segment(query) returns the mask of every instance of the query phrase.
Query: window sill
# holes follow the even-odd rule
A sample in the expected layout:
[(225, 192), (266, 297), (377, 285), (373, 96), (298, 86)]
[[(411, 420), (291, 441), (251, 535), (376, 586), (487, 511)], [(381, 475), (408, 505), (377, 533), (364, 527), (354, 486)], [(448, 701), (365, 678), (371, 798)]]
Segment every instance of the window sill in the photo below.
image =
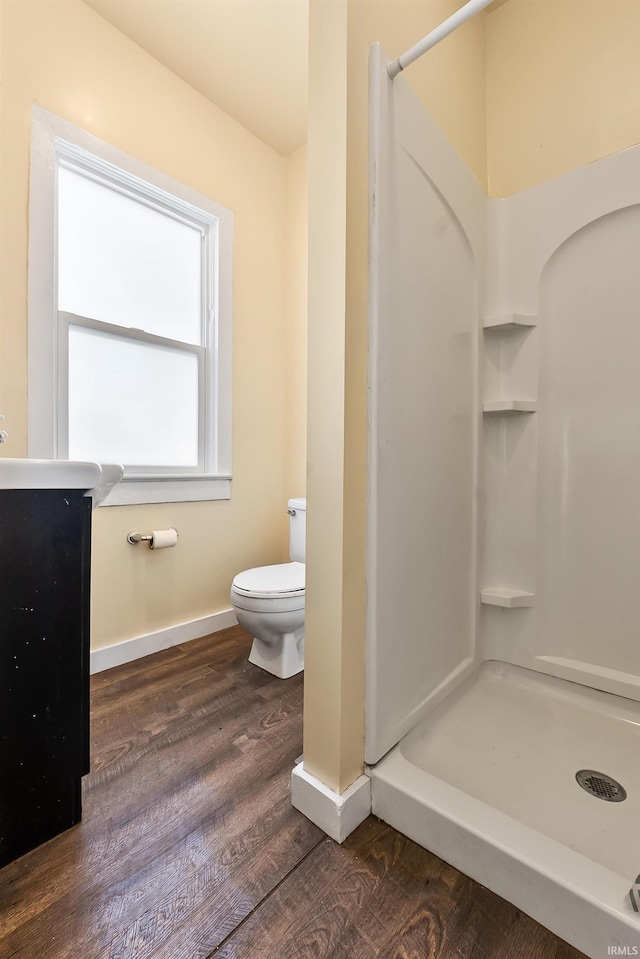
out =
[(190, 476), (179, 476), (175, 475), (134, 476), (124, 477), (103, 502), (100, 507), (124, 505), (185, 502), (222, 500), (230, 499), (231, 480), (229, 476), (196, 475)]

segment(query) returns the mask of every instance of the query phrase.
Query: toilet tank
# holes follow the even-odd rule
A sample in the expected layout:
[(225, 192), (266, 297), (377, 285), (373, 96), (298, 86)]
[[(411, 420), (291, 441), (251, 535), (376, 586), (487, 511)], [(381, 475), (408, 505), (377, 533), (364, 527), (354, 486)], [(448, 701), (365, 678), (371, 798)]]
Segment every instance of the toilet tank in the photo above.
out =
[(306, 499), (302, 498), (293, 498), (288, 501), (288, 510), (290, 518), (290, 557), (291, 561), (305, 563), (306, 535)]

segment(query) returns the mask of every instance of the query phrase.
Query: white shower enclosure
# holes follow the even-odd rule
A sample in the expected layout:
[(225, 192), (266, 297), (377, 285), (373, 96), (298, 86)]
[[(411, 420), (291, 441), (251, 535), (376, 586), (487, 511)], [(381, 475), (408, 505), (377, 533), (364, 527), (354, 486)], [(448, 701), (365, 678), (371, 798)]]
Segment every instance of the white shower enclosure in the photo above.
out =
[(614, 947), (640, 947), (640, 919), (632, 891), (640, 870), (640, 147), (625, 151), (508, 198), (491, 200), (401, 77), (390, 81), (382, 48), (371, 48), (370, 145), (370, 354), (366, 752), (375, 814), (512, 902), (594, 959)]

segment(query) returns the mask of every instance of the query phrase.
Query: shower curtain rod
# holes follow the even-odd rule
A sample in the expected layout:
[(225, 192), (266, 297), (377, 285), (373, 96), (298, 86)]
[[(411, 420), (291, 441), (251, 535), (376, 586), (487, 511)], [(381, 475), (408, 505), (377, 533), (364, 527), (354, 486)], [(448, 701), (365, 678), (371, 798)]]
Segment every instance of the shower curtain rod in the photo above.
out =
[(387, 73), (392, 80), (403, 70), (430, 49), (478, 12), (490, 4), (491, 0), (470, 0), (467, 3), (431, 32), (420, 41), (395, 60), (389, 63), (387, 67)]

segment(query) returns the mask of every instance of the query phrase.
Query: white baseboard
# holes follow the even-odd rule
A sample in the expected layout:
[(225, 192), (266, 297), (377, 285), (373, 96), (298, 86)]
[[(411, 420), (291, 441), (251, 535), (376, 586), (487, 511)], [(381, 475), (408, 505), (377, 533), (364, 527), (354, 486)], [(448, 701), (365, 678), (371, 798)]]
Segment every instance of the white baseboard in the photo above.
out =
[(154, 653), (235, 625), (237, 621), (233, 609), (228, 609), (194, 620), (174, 625), (163, 629), (91, 651), (90, 656), (90, 670), (92, 674), (141, 658)]
[(333, 791), (318, 779), (306, 772), (302, 762), (294, 767), (291, 778), (291, 804), (338, 843), (342, 843), (369, 814), (371, 807), (371, 796), (370, 779), (363, 774), (341, 794)]

